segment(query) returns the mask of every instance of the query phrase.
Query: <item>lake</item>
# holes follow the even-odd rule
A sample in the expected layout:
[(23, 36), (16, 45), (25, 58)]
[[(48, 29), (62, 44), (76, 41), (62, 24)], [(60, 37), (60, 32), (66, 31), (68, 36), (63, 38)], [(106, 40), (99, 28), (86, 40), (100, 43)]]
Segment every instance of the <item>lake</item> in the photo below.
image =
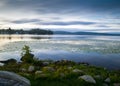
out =
[(31, 46), (30, 47), (31, 49), (33, 54), (35, 54), (35, 57), (40, 59), (59, 60), (63, 59), (70, 60), (78, 62), (87, 62), (93, 65), (95, 65), (107, 68), (108, 69), (120, 69), (120, 37), (118, 36), (105, 36), (87, 35), (0, 35), (0, 60), (5, 60), (10, 58), (14, 58), (18, 60), (19, 62), (21, 55), (20, 57), (22, 47), (25, 45)]

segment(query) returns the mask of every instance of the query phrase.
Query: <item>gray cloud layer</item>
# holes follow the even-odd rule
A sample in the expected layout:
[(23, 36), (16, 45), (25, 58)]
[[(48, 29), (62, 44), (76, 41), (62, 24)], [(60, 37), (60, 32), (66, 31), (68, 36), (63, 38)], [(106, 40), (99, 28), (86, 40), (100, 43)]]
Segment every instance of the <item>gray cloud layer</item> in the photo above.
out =
[(19, 20), (15, 20), (10, 22), (12, 23), (19, 24), (30, 23), (34, 23), (38, 24), (42, 25), (40, 24), (45, 25), (88, 25), (97, 24), (94, 22), (90, 22), (78, 21), (64, 22), (60, 21), (62, 22), (42, 22), (42, 20), (38, 19), (23, 19)]
[[(113, 29), (118, 29), (119, 31), (120, 17), (120, 9), (119, 11), (120, 5), (120, 0), (1, 0), (0, 3), (0, 9), (1, 13), (0, 16), (1, 18), (5, 18), (3, 22), (3, 20), (0, 20), (0, 24), (5, 24), (3, 23), (15, 24), (19, 26), (19, 24), (25, 24), (44, 25), (68, 26), (71, 25), (82, 25), (81, 29), (84, 26), (90, 26), (87, 28), (96, 28), (94, 29), (101, 28), (102, 31), (104, 28), (108, 28), (110, 31), (111, 27)], [(78, 29), (78, 28), (79, 27), (75, 28)], [(5, 21), (6, 20), (8, 21)]]

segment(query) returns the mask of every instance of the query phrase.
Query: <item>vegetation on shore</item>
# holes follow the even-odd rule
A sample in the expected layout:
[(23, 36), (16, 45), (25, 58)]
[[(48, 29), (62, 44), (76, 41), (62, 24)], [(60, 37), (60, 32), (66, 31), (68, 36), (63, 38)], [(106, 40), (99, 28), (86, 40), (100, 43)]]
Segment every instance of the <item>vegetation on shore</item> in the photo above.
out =
[(52, 35), (53, 33), (54, 32), (50, 30), (36, 29), (27, 30), (19, 29), (21, 30), (16, 30), (9, 28), (7, 29), (0, 29), (0, 34), (31, 34), (44, 35)]
[[(34, 55), (32, 54), (30, 49), (29, 46), (24, 46), (22, 50), (21, 57), (21, 62), (18, 62), (14, 60), (10, 60), (6, 62), (4, 66), (0, 66), (0, 70), (11, 71), (21, 75), (27, 78), (31, 81), (31, 85), (34, 86), (115, 86), (120, 85), (120, 71), (111, 71), (104, 68), (98, 67), (93, 66), (86, 63), (76, 63), (72, 61), (64, 60), (58, 61), (44, 60), (40, 60), (34, 57)], [(92, 81), (83, 79), (83, 77), (88, 77)]]

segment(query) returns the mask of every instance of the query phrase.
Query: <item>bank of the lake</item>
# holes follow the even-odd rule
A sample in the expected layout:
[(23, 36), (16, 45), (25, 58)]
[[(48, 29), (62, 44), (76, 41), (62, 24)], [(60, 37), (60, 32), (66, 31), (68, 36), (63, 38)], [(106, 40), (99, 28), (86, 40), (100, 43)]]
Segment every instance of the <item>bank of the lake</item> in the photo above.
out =
[(63, 60), (59, 61), (55, 61), (39, 60), (34, 61), (36, 62), (30, 63), (18, 63), (10, 62), (10, 63), (0, 67), (0, 70), (5, 71), (13, 72), (18, 74), (19, 75), (26, 77), (31, 82), (31, 86), (119, 86), (120, 84), (120, 72), (119, 70), (115, 71), (116, 70), (111, 70), (111, 71), (104, 68), (100, 67), (93, 66), (86, 63), (76, 63), (72, 61)]

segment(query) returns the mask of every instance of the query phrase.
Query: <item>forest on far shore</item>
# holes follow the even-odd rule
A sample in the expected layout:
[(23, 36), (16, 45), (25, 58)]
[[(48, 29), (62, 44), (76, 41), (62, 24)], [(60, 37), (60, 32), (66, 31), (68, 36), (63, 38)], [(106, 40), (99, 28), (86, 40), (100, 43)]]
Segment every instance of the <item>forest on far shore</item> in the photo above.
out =
[(9, 28), (7, 29), (0, 29), (0, 34), (31, 34), (44, 35), (52, 35), (53, 33), (53, 31), (49, 30), (45, 30), (37, 28), (28, 30), (25, 30), (21, 29), (17, 30)]

